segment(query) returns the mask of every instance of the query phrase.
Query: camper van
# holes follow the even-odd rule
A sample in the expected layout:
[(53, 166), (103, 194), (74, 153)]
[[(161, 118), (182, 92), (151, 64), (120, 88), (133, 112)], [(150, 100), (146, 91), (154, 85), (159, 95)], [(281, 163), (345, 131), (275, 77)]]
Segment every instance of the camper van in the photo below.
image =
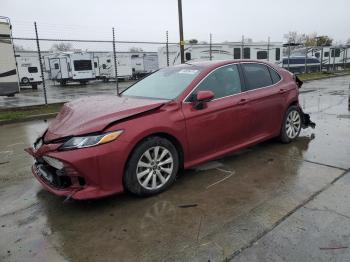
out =
[(5, 17), (0, 17), (0, 58), (1, 56), (0, 63), (0, 95), (5, 96), (12, 96), (17, 93), (19, 93), (19, 88), (18, 77), (15, 58), (13, 44), (11, 37), (11, 24), (9, 18)]
[(159, 69), (158, 60), (158, 55), (155, 53), (143, 53), (139, 54), (135, 54), (131, 55), (131, 60), (133, 76), (134, 79), (138, 79), (147, 75)]
[[(104, 81), (108, 81), (111, 79), (115, 79), (116, 75), (115, 74), (115, 66), (113, 53), (107, 53), (109, 54), (99, 56), (100, 74), (100, 78)], [(131, 57), (129, 53), (119, 53), (116, 55), (117, 61), (117, 69), (118, 79), (130, 79), (132, 76)]]
[(37, 86), (42, 83), (42, 79), (41, 74), (40, 65), (38, 57), (23, 57), (16, 55), (16, 59), (20, 84), (20, 86), (30, 86), (34, 89), (37, 89)]
[[(252, 43), (232, 42), (233, 43), (213, 44), (212, 46), (199, 44), (200, 45), (193, 45), (189, 44), (184, 46), (185, 52), (185, 61), (190, 62), (203, 61), (210, 60), (210, 53), (212, 60), (246, 59), (251, 59), (271, 62), (276, 64), (281, 61), (282, 46), (282, 42), (262, 42)], [(167, 59), (167, 50), (165, 46), (158, 49), (158, 53), (159, 67), (161, 68), (166, 67), (169, 59), (169, 66), (175, 65), (181, 62), (179, 45), (168, 45), (169, 55)]]
[(84, 52), (62, 52), (49, 55), (44, 58), (45, 64), (45, 68), (49, 70), (49, 76), (51, 80), (59, 82), (63, 86), (70, 82), (79, 82), (82, 84), (86, 84), (90, 80), (95, 79), (95, 71), (93, 67), (94, 60), (92, 54)]

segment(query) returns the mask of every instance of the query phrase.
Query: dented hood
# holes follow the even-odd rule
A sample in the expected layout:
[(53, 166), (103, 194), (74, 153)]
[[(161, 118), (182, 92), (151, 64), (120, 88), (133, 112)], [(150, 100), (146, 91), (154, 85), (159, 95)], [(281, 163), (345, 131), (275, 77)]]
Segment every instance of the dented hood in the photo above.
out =
[(158, 100), (134, 98), (121, 96), (121, 97), (110, 95), (112, 96), (95, 96), (78, 99), (68, 103), (64, 104), (61, 110), (54, 120), (50, 124), (44, 138), (47, 141), (57, 139), (68, 136), (74, 136), (101, 131), (109, 124), (116, 121), (142, 113), (143, 113), (161, 106), (168, 101), (164, 100)]

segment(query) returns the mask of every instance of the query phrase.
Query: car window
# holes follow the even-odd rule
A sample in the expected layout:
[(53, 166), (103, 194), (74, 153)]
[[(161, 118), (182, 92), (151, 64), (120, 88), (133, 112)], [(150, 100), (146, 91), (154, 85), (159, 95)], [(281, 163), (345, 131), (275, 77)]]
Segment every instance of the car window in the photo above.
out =
[(260, 64), (248, 63), (250, 64), (242, 64), (242, 67), (244, 71), (246, 82), (246, 89), (251, 90), (259, 88), (266, 86), (272, 85), (272, 80), (268, 69), (267, 66)]
[(36, 67), (28, 67), (28, 72), (31, 73), (37, 73), (38, 72), (38, 68)]
[(214, 94), (214, 99), (219, 98), (239, 93), (241, 92), (241, 84), (240, 77), (237, 65), (228, 65), (215, 70), (211, 73), (201, 82), (193, 93), (194, 95), (198, 93), (198, 91), (211, 90)]
[(122, 94), (128, 96), (140, 97), (156, 99), (173, 99), (180, 95), (191, 83), (200, 73), (200, 68), (193, 65), (182, 65), (184, 66), (169, 67), (161, 69), (137, 82), (129, 88), (125, 90)]
[(281, 79), (280, 75), (274, 70), (271, 68), (267, 68), (269, 69), (273, 84), (274, 84), (280, 81)]

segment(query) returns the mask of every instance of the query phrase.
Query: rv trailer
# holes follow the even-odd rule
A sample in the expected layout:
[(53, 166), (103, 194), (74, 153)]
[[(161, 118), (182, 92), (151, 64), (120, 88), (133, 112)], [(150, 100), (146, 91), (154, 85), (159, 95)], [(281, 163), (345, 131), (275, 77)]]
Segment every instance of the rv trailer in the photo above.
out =
[(143, 53), (139, 54), (135, 54), (131, 55), (131, 59), (133, 76), (134, 79), (138, 79), (143, 77), (159, 69), (158, 60), (158, 55), (155, 53)]
[(20, 83), (20, 86), (31, 86), (33, 89), (37, 89), (37, 86), (42, 83), (42, 79), (41, 74), (40, 65), (38, 57), (22, 57), (18, 55), (16, 55), (16, 59), (18, 71), (18, 75)]
[(328, 70), (331, 69), (350, 67), (350, 46), (317, 46), (315, 47), (306, 47), (308, 48), (303, 47), (295, 49), (291, 52), (291, 56), (305, 56), (305, 52), (307, 52), (307, 56), (319, 58), (319, 64), (322, 60), (322, 67)]
[[(99, 56), (100, 68), (100, 79), (101, 79), (106, 82), (110, 80), (110, 79), (114, 79), (116, 78), (115, 69), (114, 57), (112, 53), (107, 53), (109, 54)], [(117, 64), (117, 71), (118, 79), (130, 79), (132, 76), (131, 57), (129, 53), (118, 53), (116, 54)]]
[(49, 70), (49, 77), (51, 80), (59, 82), (63, 86), (70, 82), (79, 82), (82, 84), (86, 84), (90, 80), (95, 79), (95, 71), (93, 67), (93, 58), (92, 54), (84, 52), (61, 52), (48, 55), (44, 58), (45, 64), (45, 68)]
[(289, 63), (288, 61), (288, 57), (283, 57), (282, 61), (278, 64), (279, 66), (284, 68), (288, 70), (293, 73), (301, 73), (305, 72), (305, 64), (306, 66), (306, 71), (309, 72), (316, 72), (320, 70), (320, 60), (319, 60), (315, 57), (295, 56), (290, 56), (289, 59)]
[(0, 96), (12, 96), (17, 93), (19, 93), (19, 88), (18, 77), (15, 58), (14, 49), (12, 40), (11, 25), (9, 18), (5, 17), (0, 17), (0, 58), (1, 56), (0, 63)]
[[(251, 59), (271, 62), (276, 64), (281, 61), (282, 42), (260, 42), (252, 43), (232, 42), (231, 43), (215, 44), (210, 47), (208, 44), (204, 45), (203, 44), (193, 45), (189, 44), (185, 46), (185, 62), (191, 62), (213, 60), (220, 60)], [(180, 50), (179, 45), (168, 45), (169, 55), (167, 59), (167, 51), (166, 46), (159, 48), (158, 51), (159, 67), (162, 68), (167, 66), (168, 58), (169, 60), (169, 66), (180, 64)]]
[(99, 79), (100, 77), (100, 66), (99, 57), (95, 56), (93, 58), (93, 64), (94, 64), (93, 66), (95, 74), (96, 79)]

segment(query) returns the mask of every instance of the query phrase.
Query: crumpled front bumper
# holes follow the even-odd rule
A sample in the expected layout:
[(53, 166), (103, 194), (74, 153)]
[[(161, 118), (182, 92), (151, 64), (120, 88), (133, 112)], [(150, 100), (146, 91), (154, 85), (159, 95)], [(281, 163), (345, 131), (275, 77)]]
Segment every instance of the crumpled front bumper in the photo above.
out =
[[(92, 199), (99, 198), (123, 192), (123, 171), (127, 155), (126, 155), (128, 144), (121, 141), (114, 141), (114, 142), (94, 147), (75, 150), (61, 151), (57, 150), (58, 145), (52, 144), (43, 144), (39, 149), (29, 148), (24, 150), (34, 157), (35, 162), (32, 167), (32, 171), (37, 180), (41, 183), (44, 188), (50, 192), (59, 196), (63, 196), (75, 199)], [(60, 170), (56, 169), (43, 159), (44, 156), (54, 158), (64, 163), (64, 169)]]
[(313, 128), (313, 130), (316, 126), (317, 125), (313, 122), (312, 122), (309, 114), (304, 113), (302, 109), (300, 107), (300, 110), (302, 114), (302, 128), (305, 129), (309, 127)]

